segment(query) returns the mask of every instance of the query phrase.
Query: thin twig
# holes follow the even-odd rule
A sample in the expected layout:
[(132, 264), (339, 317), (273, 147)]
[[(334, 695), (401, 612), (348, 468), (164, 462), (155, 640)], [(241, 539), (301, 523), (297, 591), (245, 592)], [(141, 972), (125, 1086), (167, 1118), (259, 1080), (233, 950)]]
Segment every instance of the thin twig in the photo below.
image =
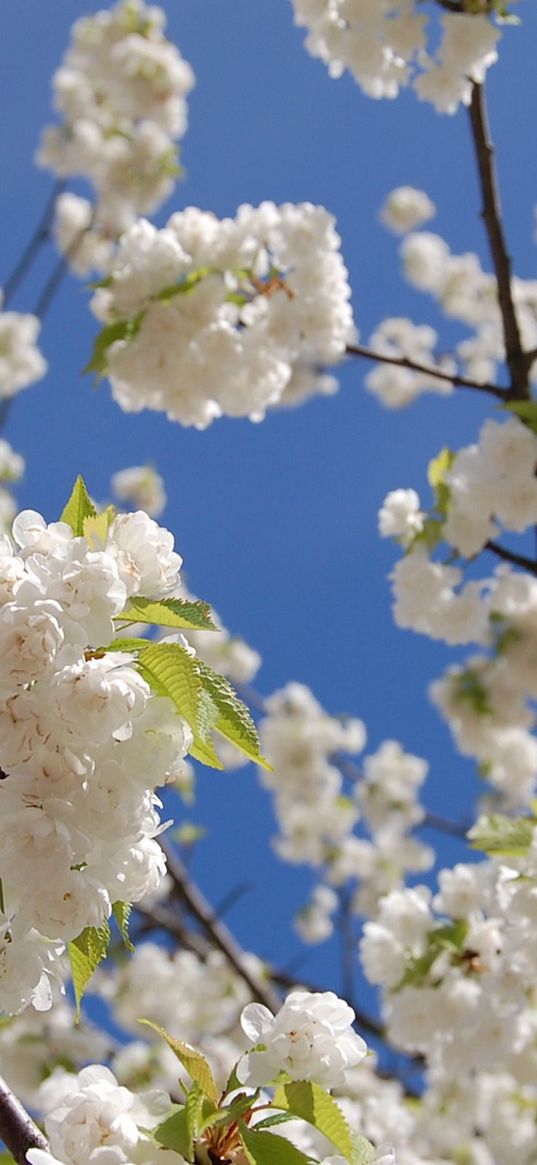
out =
[[(356, 783), (364, 780), (364, 774), (362, 768), (343, 752), (337, 751), (330, 755), (330, 760), (343, 776)], [(428, 825), (432, 828), (452, 836), (465, 837), (466, 830), (464, 826), (426, 810), (426, 817), (418, 825)], [(249, 685), (240, 685), (239, 690), (242, 697), (249, 705), (262, 715), (267, 715), (266, 702), (260, 693)], [(505, 556), (509, 555), (511, 560), (523, 564), (525, 560), (521, 560), (519, 556), (511, 556), (509, 552), (505, 552)], [(489, 549), (495, 548), (495, 543), (487, 543)], [(497, 547), (497, 553), (503, 548)], [(536, 573), (537, 566), (533, 565)]]
[(340, 893), (339, 929), (341, 968), (341, 994), (348, 1002), (356, 1012), (354, 1001), (355, 993), (355, 971), (357, 944), (353, 926), (352, 895), (343, 889)]
[(435, 830), (460, 839), (465, 841), (470, 825), (465, 826), (439, 816), (433, 813), (427, 812), (423, 820), (420, 824), (423, 827), (428, 827)]
[(528, 355), (524, 351), (512, 291), (512, 270), (503, 227), (502, 212), (494, 156), (494, 149), (489, 130), (484, 88), (482, 84), (474, 83), (469, 111), (473, 145), (477, 164), (482, 200), (481, 216), (485, 227), (498, 288), (498, 301), (501, 317), (507, 365), (511, 381), (509, 395), (511, 399), (527, 399), (529, 395), (528, 373), (529, 369)]
[(200, 957), (205, 957), (208, 950), (208, 945), (202, 937), (184, 925), (172, 911), (157, 904), (151, 907), (147, 907), (140, 903), (135, 906), (136, 914), (140, 916), (145, 920), (143, 926), (139, 928), (145, 932), (160, 929), (176, 939), (181, 946), (192, 951)]
[(18, 1099), (13, 1093), (4, 1079), (0, 1075), (0, 1138), (12, 1155), (18, 1165), (27, 1165), (26, 1154), (30, 1148), (38, 1148), (45, 1151), (50, 1151), (46, 1139)]
[(44, 286), (39, 296), (33, 313), (42, 321), (47, 313), (60, 286), (69, 268), (69, 263), (75, 256), (81, 245), (86, 234), (92, 229), (95, 219), (95, 210), (88, 224), (74, 236), (70, 243), (61, 256)]
[(271, 989), (270, 985), (250, 969), (244, 952), (226, 925), (216, 917), (215, 913), (197, 885), (192, 882), (178, 856), (161, 842), (162, 848), (166, 856), (168, 871), (181, 898), (215, 944), (226, 956), (230, 963), (249, 988), (254, 999), (260, 1001), (272, 1011), (277, 1011), (281, 1003), (279, 996)]
[(347, 346), (346, 355), (357, 356), (372, 361), (400, 367), (450, 383), (455, 387), (461, 387), (492, 395), (499, 399), (505, 399), (508, 391), (503, 389), (500, 386), (477, 382), (454, 373), (449, 373), (437, 367), (425, 365), (403, 356), (390, 356), (376, 351), (366, 346), (357, 344)]
[(533, 560), (526, 556), (512, 551), (489, 539), (485, 544), (485, 548), (493, 553), (502, 560), (513, 564), (519, 566), (533, 575), (537, 575), (537, 561)]
[(224, 914), (229, 912), (236, 903), (247, 893), (252, 889), (251, 883), (243, 882), (232, 888), (218, 903), (214, 908), (214, 914), (216, 918), (222, 918)]
[(44, 243), (49, 239), (56, 201), (65, 188), (65, 180), (56, 181), (49, 199), (46, 204), (41, 219), (12, 271), (3, 284), (3, 309), (5, 309), (29, 270)]

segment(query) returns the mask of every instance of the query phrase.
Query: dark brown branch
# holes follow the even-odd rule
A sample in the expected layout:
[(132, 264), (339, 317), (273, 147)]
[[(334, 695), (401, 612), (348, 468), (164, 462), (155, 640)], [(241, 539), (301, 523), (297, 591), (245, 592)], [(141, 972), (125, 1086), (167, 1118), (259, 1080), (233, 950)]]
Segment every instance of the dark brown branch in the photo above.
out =
[(502, 560), (518, 566), (532, 574), (537, 576), (537, 561), (530, 559), (530, 558), (512, 551), (489, 539), (485, 545), (485, 549), (489, 550)]
[(192, 951), (200, 957), (205, 957), (208, 950), (208, 944), (200, 935), (187, 928), (172, 911), (158, 904), (151, 907), (147, 907), (140, 903), (135, 906), (136, 914), (142, 918), (144, 922), (140, 930), (146, 932), (161, 929), (174, 938), (183, 947)]
[(436, 367), (422, 364), (402, 356), (391, 356), (378, 352), (363, 345), (351, 345), (346, 348), (347, 355), (358, 356), (372, 361), (400, 367), (450, 383), (455, 387), (461, 387), (492, 395), (499, 399), (506, 399), (507, 391), (496, 385), (485, 384), (477, 382), (457, 374), (448, 373)]
[(27, 1165), (26, 1154), (30, 1148), (38, 1148), (49, 1152), (47, 1140), (11, 1090), (4, 1079), (0, 1075), (0, 1138), (19, 1165)]
[(470, 824), (466, 826), (439, 816), (433, 813), (427, 812), (424, 818), (420, 824), (423, 828), (425, 826), (450, 836), (465, 840)]
[(58, 261), (45, 285), (38, 299), (33, 313), (42, 321), (47, 313), (62, 282), (69, 269), (69, 263), (75, 256), (81, 245), (86, 234), (92, 229), (95, 219), (95, 212), (94, 210), (87, 226), (77, 233)]
[(13, 270), (3, 284), (3, 297), (2, 308), (5, 309), (29, 270), (44, 243), (49, 239), (51, 225), (57, 199), (65, 187), (65, 180), (57, 180), (43, 212), (42, 217), (33, 235), (27, 244)]
[(224, 954), (237, 973), (248, 986), (254, 1000), (261, 1002), (275, 1013), (281, 1005), (280, 997), (272, 989), (269, 983), (251, 971), (247, 963), (245, 954), (225, 924), (218, 918), (199, 888), (189, 878), (184, 866), (179, 857), (161, 842), (167, 861), (168, 872), (180, 897), (214, 943)]
[(528, 357), (523, 348), (512, 292), (512, 277), (511, 260), (505, 239), (500, 198), (494, 158), (494, 149), (489, 130), (484, 89), (481, 84), (474, 83), (469, 110), (473, 144), (477, 164), (482, 200), (481, 216), (485, 227), (498, 288), (498, 300), (501, 317), (507, 365), (510, 376), (510, 386), (509, 395), (511, 399), (527, 399), (529, 395), (528, 371), (529, 367)]

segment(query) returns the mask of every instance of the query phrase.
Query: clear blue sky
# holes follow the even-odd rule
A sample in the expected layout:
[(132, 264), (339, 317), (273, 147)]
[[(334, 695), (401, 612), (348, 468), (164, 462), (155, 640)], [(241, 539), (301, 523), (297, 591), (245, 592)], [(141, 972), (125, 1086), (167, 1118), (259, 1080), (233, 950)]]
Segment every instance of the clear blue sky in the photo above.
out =
[[(392, 627), (386, 578), (394, 555), (376, 536), (376, 512), (387, 490), (404, 485), (424, 488), (426, 461), (445, 444), (456, 446), (473, 439), (485, 406), (463, 394), (449, 401), (428, 399), (404, 413), (385, 413), (362, 388), (365, 367), (357, 362), (344, 369), (339, 396), (273, 415), (261, 425), (223, 420), (204, 433), (185, 430), (153, 414), (123, 416), (104, 384), (97, 393), (81, 375), (95, 330), (82, 284), (67, 279), (46, 322), (42, 343), (51, 368), (46, 380), (16, 399), (5, 434), (29, 463), (19, 501), (56, 518), (77, 472), (83, 473), (94, 496), (105, 496), (112, 471), (150, 459), (165, 477), (170, 502), (163, 520), (175, 533), (191, 588), (214, 603), (227, 625), (261, 651), (265, 662), (258, 685), (266, 695), (292, 678), (308, 683), (329, 711), (361, 715), (367, 725), (371, 749), (390, 736), (431, 760), (430, 807), (457, 816), (471, 768), (455, 757), (448, 733), (427, 701), (426, 685), (448, 662), (447, 650)], [(440, 209), (433, 228), (445, 235), (453, 250), (485, 250), (466, 117), (440, 118), (408, 92), (396, 102), (375, 103), (363, 97), (350, 78), (331, 82), (323, 65), (306, 55), (287, 0), (164, 0), (170, 32), (198, 75), (182, 154), (187, 176), (161, 217), (189, 203), (230, 215), (240, 202), (303, 200), (322, 203), (336, 214), (353, 287), (357, 325), (365, 339), (383, 315), (403, 315), (436, 324), (433, 307), (398, 278), (397, 242), (376, 224), (377, 208), (389, 189), (404, 182), (425, 188)], [(50, 119), (50, 78), (64, 51), (73, 18), (102, 6), (63, 0), (2, 0), (3, 68), (0, 80), (0, 128), (4, 178), (0, 194), (4, 242), (0, 280), (8, 272), (37, 221), (52, 178), (31, 163), (43, 124)], [(201, 848), (195, 867), (204, 888), (214, 899), (246, 876), (254, 888), (230, 917), (242, 941), (283, 962), (299, 948), (280, 912), (287, 899), (290, 910), (305, 899), (309, 879), (272, 861), (268, 840), (273, 828), (270, 804), (257, 788), (255, 773), (248, 769), (236, 776), (201, 774), (196, 816), (210, 821), (211, 837)], [(536, 252), (532, 239), (537, 149), (535, 55), (537, 11), (533, 0), (519, 0), (524, 29), (505, 29), (500, 62), (489, 74), (491, 113), (498, 152), (508, 234), (518, 273), (534, 277)], [(31, 310), (54, 259), (49, 252), (15, 302), (19, 310)], [(334, 975), (324, 947), (308, 964), (310, 975)]]

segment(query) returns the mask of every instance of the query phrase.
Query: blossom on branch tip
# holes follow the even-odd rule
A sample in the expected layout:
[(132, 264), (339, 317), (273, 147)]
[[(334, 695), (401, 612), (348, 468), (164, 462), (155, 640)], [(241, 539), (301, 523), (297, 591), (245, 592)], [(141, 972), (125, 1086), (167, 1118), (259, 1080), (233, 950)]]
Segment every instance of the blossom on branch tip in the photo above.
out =
[(275, 1017), (264, 1005), (248, 1004), (242, 1012), (241, 1024), (246, 1035), (253, 1043), (263, 1045), (258, 1051), (255, 1047), (242, 1058), (237, 1068), (237, 1077), (241, 1083), (254, 1087), (266, 1085), (283, 1070), (294, 1080), (312, 1080), (328, 1089), (344, 1083), (346, 1069), (356, 1066), (367, 1054), (366, 1042), (351, 1029), (355, 1016), (352, 1008), (332, 992), (312, 993), (305, 991), (294, 991), (288, 997)]

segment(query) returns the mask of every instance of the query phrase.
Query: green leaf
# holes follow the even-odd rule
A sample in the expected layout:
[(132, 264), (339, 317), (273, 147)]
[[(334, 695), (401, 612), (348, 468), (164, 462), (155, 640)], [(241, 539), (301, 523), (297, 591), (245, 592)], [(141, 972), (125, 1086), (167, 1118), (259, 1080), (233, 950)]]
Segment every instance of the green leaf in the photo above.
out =
[(83, 520), (82, 527), (82, 531), (91, 549), (96, 550), (101, 550), (104, 546), (106, 542), (109, 529), (116, 515), (115, 507), (109, 505), (103, 512), (86, 516)]
[(136, 653), (148, 647), (149, 640), (142, 637), (119, 637), (112, 641), (105, 647), (100, 647), (96, 649), (96, 655), (100, 652), (108, 653), (113, 652), (121, 652)]
[(199, 660), (199, 669), (203, 686), (217, 709), (217, 715), (214, 725), (215, 730), (238, 748), (249, 759), (269, 770), (270, 766), (261, 753), (259, 739), (255, 725), (246, 706), (237, 696), (232, 686), (226, 678), (213, 671), (207, 664)]
[(309, 1158), (289, 1141), (278, 1135), (265, 1131), (257, 1132), (240, 1123), (240, 1137), (248, 1159), (252, 1165), (309, 1165)]
[(94, 372), (97, 376), (101, 380), (106, 373), (107, 367), (108, 350), (112, 344), (120, 340), (131, 340), (141, 328), (144, 312), (131, 319), (123, 319), (112, 322), (104, 327), (95, 339), (91, 358), (83, 370), (83, 374)]
[(169, 1116), (153, 1130), (153, 1138), (159, 1145), (178, 1153), (188, 1162), (194, 1162), (194, 1150), (193, 1145), (194, 1137), (191, 1118), (191, 1114), (185, 1106), (174, 1105), (172, 1115)]
[(210, 728), (207, 717), (207, 705), (204, 699), (198, 659), (179, 644), (156, 643), (148, 645), (139, 657), (138, 665), (142, 675), (154, 691), (171, 699), (191, 728), (194, 738), (190, 752), (195, 758), (212, 767), (219, 769), (224, 767), (217, 755), (210, 737)]
[(237, 1121), (244, 1113), (249, 1111), (253, 1106), (255, 1098), (252, 1094), (248, 1095), (241, 1093), (235, 1097), (227, 1107), (214, 1110), (214, 1112), (204, 1120), (203, 1125), (204, 1129), (208, 1127), (219, 1127), (226, 1126)]
[(407, 548), (407, 553), (411, 552), (417, 544), (425, 544), (429, 551), (433, 551), (443, 539), (443, 533), (445, 521), (444, 517), (428, 517), (424, 523), (422, 529), (418, 531)]
[(201, 1053), (187, 1044), (169, 1035), (161, 1026), (145, 1018), (138, 1021), (148, 1026), (160, 1035), (166, 1042), (190, 1076), (199, 1086), (203, 1093), (218, 1107), (219, 1092), (213, 1077), (209, 1063)]
[(272, 1127), (281, 1124), (286, 1123), (291, 1120), (295, 1119), (292, 1113), (286, 1112), (279, 1112), (256, 1122), (255, 1128), (259, 1131), (263, 1129)]
[(129, 600), (129, 605), (116, 619), (120, 621), (139, 622), (182, 629), (215, 631), (219, 630), (212, 620), (211, 609), (209, 604), (199, 600), (187, 600), (176, 598), (166, 599), (159, 601), (137, 596)]
[(450, 469), (455, 459), (456, 454), (450, 448), (446, 447), (441, 450), (439, 454), (429, 462), (427, 474), (429, 483), (435, 495), (436, 507), (441, 514), (446, 514), (449, 506), (450, 490), (445, 480), (446, 475)]
[(492, 714), (488, 689), (483, 681), (481, 674), (468, 667), (455, 676), (453, 686), (453, 696), (456, 701), (467, 702), (478, 716), (487, 716)]
[(133, 953), (135, 949), (130, 939), (129, 930), (129, 923), (132, 910), (132, 904), (120, 901), (116, 901), (112, 907), (112, 913), (121, 935), (124, 945), (129, 952)]
[(491, 855), (522, 856), (526, 855), (532, 843), (537, 821), (537, 817), (524, 817), (514, 818), (501, 814), (495, 814), (480, 818), (467, 835), (473, 849), (482, 850)]
[(351, 1132), (352, 1148), (352, 1159), (353, 1165), (369, 1165), (377, 1156), (377, 1151), (370, 1141), (363, 1135)]
[(465, 947), (468, 930), (468, 922), (464, 919), (459, 919), (450, 923), (440, 925), (436, 927), (430, 932), (429, 939), (430, 943), (440, 949), (446, 949), (455, 953), (462, 953)]
[(447, 951), (456, 963), (464, 952), (468, 930), (468, 922), (462, 918), (451, 923), (441, 924), (433, 928), (428, 934), (428, 947), (423, 954), (408, 959), (405, 972), (401, 979), (394, 989), (396, 993), (408, 986), (421, 987), (428, 980), (429, 974), (441, 951)]
[(84, 535), (84, 523), (86, 519), (97, 517), (97, 512), (88, 493), (83, 477), (79, 475), (76, 480), (69, 499), (61, 514), (60, 520), (70, 526), (76, 537)]
[(181, 295), (188, 294), (211, 272), (211, 268), (207, 267), (203, 267), (191, 272), (183, 278), (181, 282), (167, 286), (151, 298), (155, 299), (153, 300), (168, 303), (171, 299)]
[(534, 432), (537, 432), (537, 401), (533, 400), (517, 401), (509, 402), (503, 405), (503, 409), (518, 416), (521, 421)]
[(342, 1112), (334, 1098), (316, 1083), (305, 1081), (294, 1081), (279, 1086), (276, 1090), (273, 1102), (275, 1107), (285, 1110), (306, 1121), (328, 1138), (337, 1149), (350, 1163), (353, 1159), (353, 1149), (350, 1128)]
[(76, 1007), (76, 1016), (78, 1022), (80, 1018), (80, 1004), (89, 982), (98, 965), (106, 956), (110, 940), (110, 927), (106, 920), (100, 927), (86, 927), (76, 939), (68, 943), (68, 948)]

